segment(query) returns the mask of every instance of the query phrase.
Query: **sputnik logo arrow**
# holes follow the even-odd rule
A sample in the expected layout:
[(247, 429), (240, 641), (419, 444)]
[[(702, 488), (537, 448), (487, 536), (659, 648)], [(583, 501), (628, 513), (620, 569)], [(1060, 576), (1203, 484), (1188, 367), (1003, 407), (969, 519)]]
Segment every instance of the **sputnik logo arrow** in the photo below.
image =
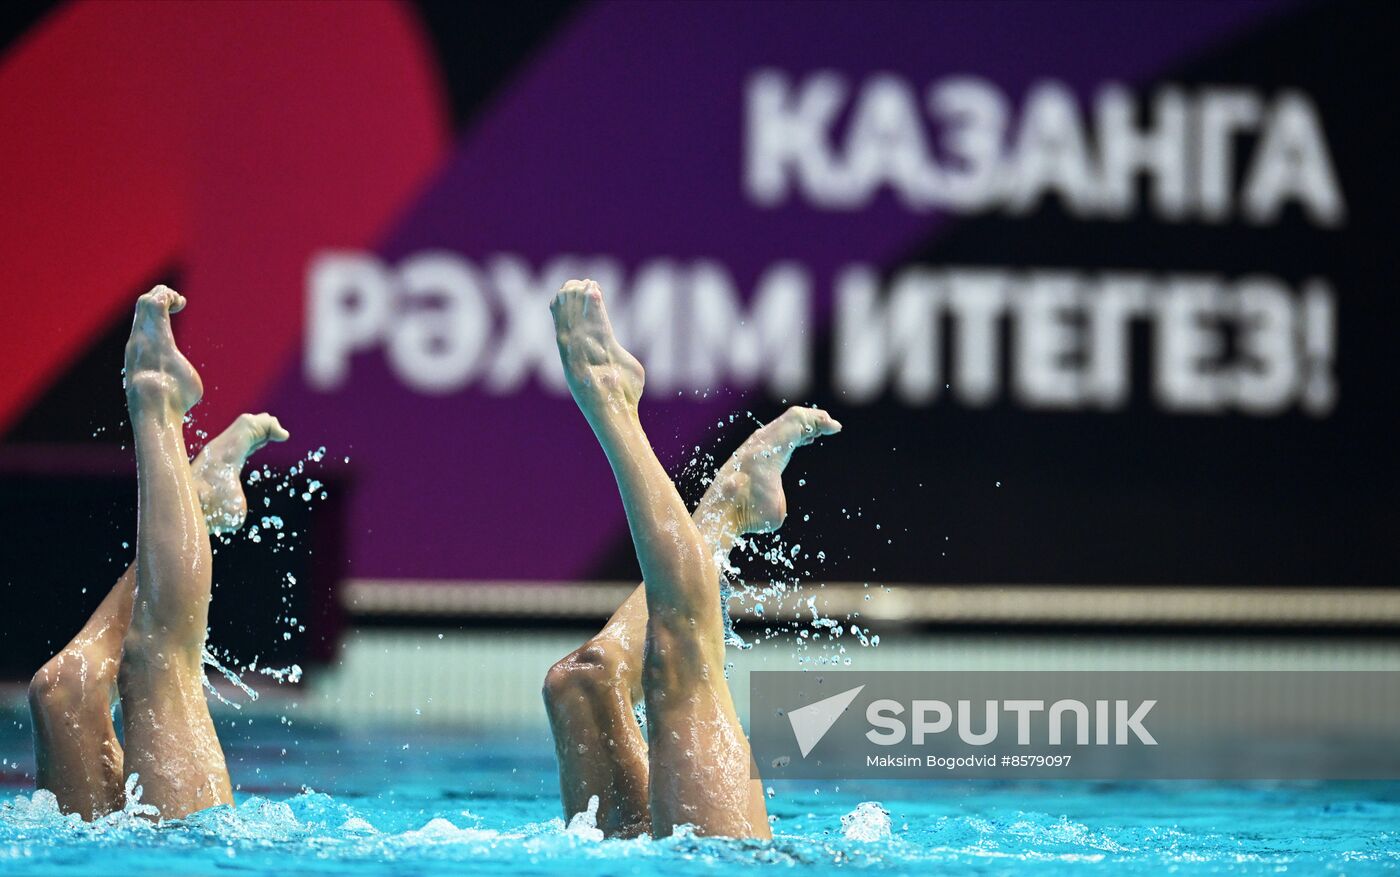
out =
[(805, 758), (827, 733), (865, 686), (861, 685), (857, 687), (794, 710), (789, 711), (788, 716), (802, 757)]

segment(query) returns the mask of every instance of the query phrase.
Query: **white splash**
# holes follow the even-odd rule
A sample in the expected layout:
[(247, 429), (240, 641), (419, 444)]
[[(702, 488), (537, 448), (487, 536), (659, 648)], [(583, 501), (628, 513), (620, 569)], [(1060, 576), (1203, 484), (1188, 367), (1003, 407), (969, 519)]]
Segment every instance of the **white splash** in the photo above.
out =
[(843, 835), (846, 839), (864, 842), (873, 842), (891, 839), (892, 827), (890, 814), (880, 803), (867, 801), (859, 804), (852, 812), (841, 817)]
[(592, 795), (589, 800), (587, 809), (572, 816), (565, 830), (567, 835), (590, 841), (603, 841), (603, 833), (597, 826), (597, 814), (600, 802), (598, 795)]

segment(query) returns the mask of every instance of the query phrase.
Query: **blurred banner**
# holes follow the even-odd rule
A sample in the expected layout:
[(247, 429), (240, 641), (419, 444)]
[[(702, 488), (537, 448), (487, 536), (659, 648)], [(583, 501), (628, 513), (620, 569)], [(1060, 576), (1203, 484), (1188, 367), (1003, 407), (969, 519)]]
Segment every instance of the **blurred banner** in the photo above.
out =
[(794, 460), (786, 542), (805, 545), (813, 578), (860, 582), (1393, 586), (1398, 579), (1394, 383), (1396, 146), (1384, 119), (1397, 96), (1394, 9), (1363, 3), (766, 3), (539, 4), (523, 10), (380, 4), (79, 4), (58, 6), (12, 26), (0, 62), (0, 262), (8, 315), (1, 323), (0, 422), (7, 444), (121, 442), (120, 348), (133, 295), (159, 278), (190, 296), (176, 332), (206, 377), (198, 424), (212, 431), (244, 408), (278, 413), (300, 451), (323, 444), (347, 469), (347, 573), (367, 580), (624, 580), (637, 572), (608, 465), (562, 385), (546, 302), (564, 279), (589, 276), (603, 284), (620, 333), (649, 369), (643, 418), (656, 449), (689, 490), (755, 425), (794, 403), (827, 406), (847, 431)]

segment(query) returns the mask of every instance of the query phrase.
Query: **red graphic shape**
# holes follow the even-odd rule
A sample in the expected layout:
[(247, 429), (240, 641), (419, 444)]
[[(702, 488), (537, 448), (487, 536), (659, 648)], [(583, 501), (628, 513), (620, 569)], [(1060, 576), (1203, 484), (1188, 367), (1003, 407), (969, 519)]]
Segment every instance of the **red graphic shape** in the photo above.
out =
[[(1, 434), (102, 329), (127, 308), (135, 287), (170, 265), (179, 265), (190, 308), (179, 320), (176, 334), (205, 379), (207, 401), (197, 409), (201, 423), (213, 430), (259, 397), (299, 347), (303, 321), (304, 274), (311, 256), (326, 248), (367, 248), (420, 188), (445, 154), (449, 135), (446, 107), (429, 49), (410, 11), (393, 4), (80, 3), (62, 8), (40, 23), (0, 60), (0, 287), (5, 291), (0, 343), (12, 368), (0, 371)], [(282, 417), (296, 431), (294, 411)]]

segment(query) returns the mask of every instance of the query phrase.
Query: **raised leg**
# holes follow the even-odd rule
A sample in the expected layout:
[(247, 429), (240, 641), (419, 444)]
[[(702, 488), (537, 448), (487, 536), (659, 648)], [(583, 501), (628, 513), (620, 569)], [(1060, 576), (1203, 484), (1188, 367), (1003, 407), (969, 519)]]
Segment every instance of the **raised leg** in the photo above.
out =
[[(608, 836), (630, 837), (650, 832), (648, 753), (635, 716), (635, 705), (643, 700), (642, 673), (647, 621), (645, 584), (633, 591), (595, 637), (554, 665), (545, 679), (544, 694), (560, 767), (561, 794), (566, 818), (587, 808), (591, 796), (599, 797), (598, 826)], [(777, 529), (787, 510), (780, 476), (790, 457), (794, 437), (803, 437), (802, 424), (815, 413), (795, 407), (754, 433), (717, 471), (691, 518), (716, 558), (728, 555), (738, 535)], [(750, 817), (761, 818), (766, 809), (760, 783), (750, 784)]]
[[(595, 283), (570, 281), (552, 303), (559, 350), (570, 390), (602, 446), (617, 481), (644, 579), (648, 619), (642, 678), (648, 721), (649, 802), (654, 835), (669, 835), (677, 825), (690, 824), (703, 834), (743, 837), (766, 837), (770, 834), (764, 811), (754, 808), (748, 743), (737, 720), (723, 671), (723, 637), (721, 608), (714, 594), (718, 575), (714, 557), (645, 437), (637, 412), (644, 378), (640, 364), (617, 343), (603, 304), (602, 293)], [(833, 432), (840, 427), (815, 411), (804, 433)]]
[[(608, 837), (633, 837), (651, 832), (651, 821), (648, 800), (648, 748), (636, 719), (636, 704), (643, 702), (642, 671), (648, 614), (644, 583), (626, 598), (597, 635), (551, 667), (544, 684), (544, 696), (560, 769), (561, 796), (566, 818), (586, 809), (592, 796), (599, 797), (598, 826)], [(717, 481), (713, 481), (691, 519), (711, 522), (732, 517), (716, 506), (724, 504), (734, 507)], [(727, 553), (734, 541), (711, 544), (713, 553)]]
[(125, 730), (125, 771), (139, 775), (146, 803), (154, 805), (163, 818), (177, 818), (214, 805), (232, 803), (232, 792), (225, 761), (204, 696), (202, 657), (212, 585), (212, 558), (209, 536), (184, 450), (183, 417), (203, 394), (199, 375), (175, 345), (169, 317), (184, 307), (185, 299), (166, 287), (158, 287), (138, 299), (131, 337), (127, 343), (125, 375), (128, 407), (135, 440), (138, 475), (138, 519), (136, 561), (136, 590), (118, 678)]
[(647, 615), (644, 586), (636, 588), (595, 637), (551, 667), (544, 682), (544, 696), (559, 763), (561, 796), (566, 819), (587, 809), (591, 797), (598, 796), (597, 826), (609, 837), (634, 837), (651, 831), (648, 797), (647, 746), (635, 716), (635, 705), (642, 700), (641, 667)]
[[(112, 721), (111, 706), (117, 696), (117, 680), (123, 644), (129, 626), (136, 579), (134, 563), (128, 567), (78, 634), (34, 675), (29, 691), (35, 743), (38, 787), (53, 791), (64, 812), (76, 812), (88, 820), (120, 808), (124, 805), (124, 758)], [(283, 441), (289, 436), (274, 416), (266, 414), (242, 414), (225, 430), (207, 443), (190, 466), (205, 522), (211, 533), (238, 529), (246, 514), (246, 502), (238, 475), (246, 459), (269, 441)]]
[(63, 812), (76, 812), (88, 821), (123, 807), (123, 753), (113, 725), (112, 710), (122, 646), (130, 618), (135, 581), (134, 563), (125, 571), (78, 634), (34, 675), (28, 690), (35, 744), (37, 787), (53, 791)]

